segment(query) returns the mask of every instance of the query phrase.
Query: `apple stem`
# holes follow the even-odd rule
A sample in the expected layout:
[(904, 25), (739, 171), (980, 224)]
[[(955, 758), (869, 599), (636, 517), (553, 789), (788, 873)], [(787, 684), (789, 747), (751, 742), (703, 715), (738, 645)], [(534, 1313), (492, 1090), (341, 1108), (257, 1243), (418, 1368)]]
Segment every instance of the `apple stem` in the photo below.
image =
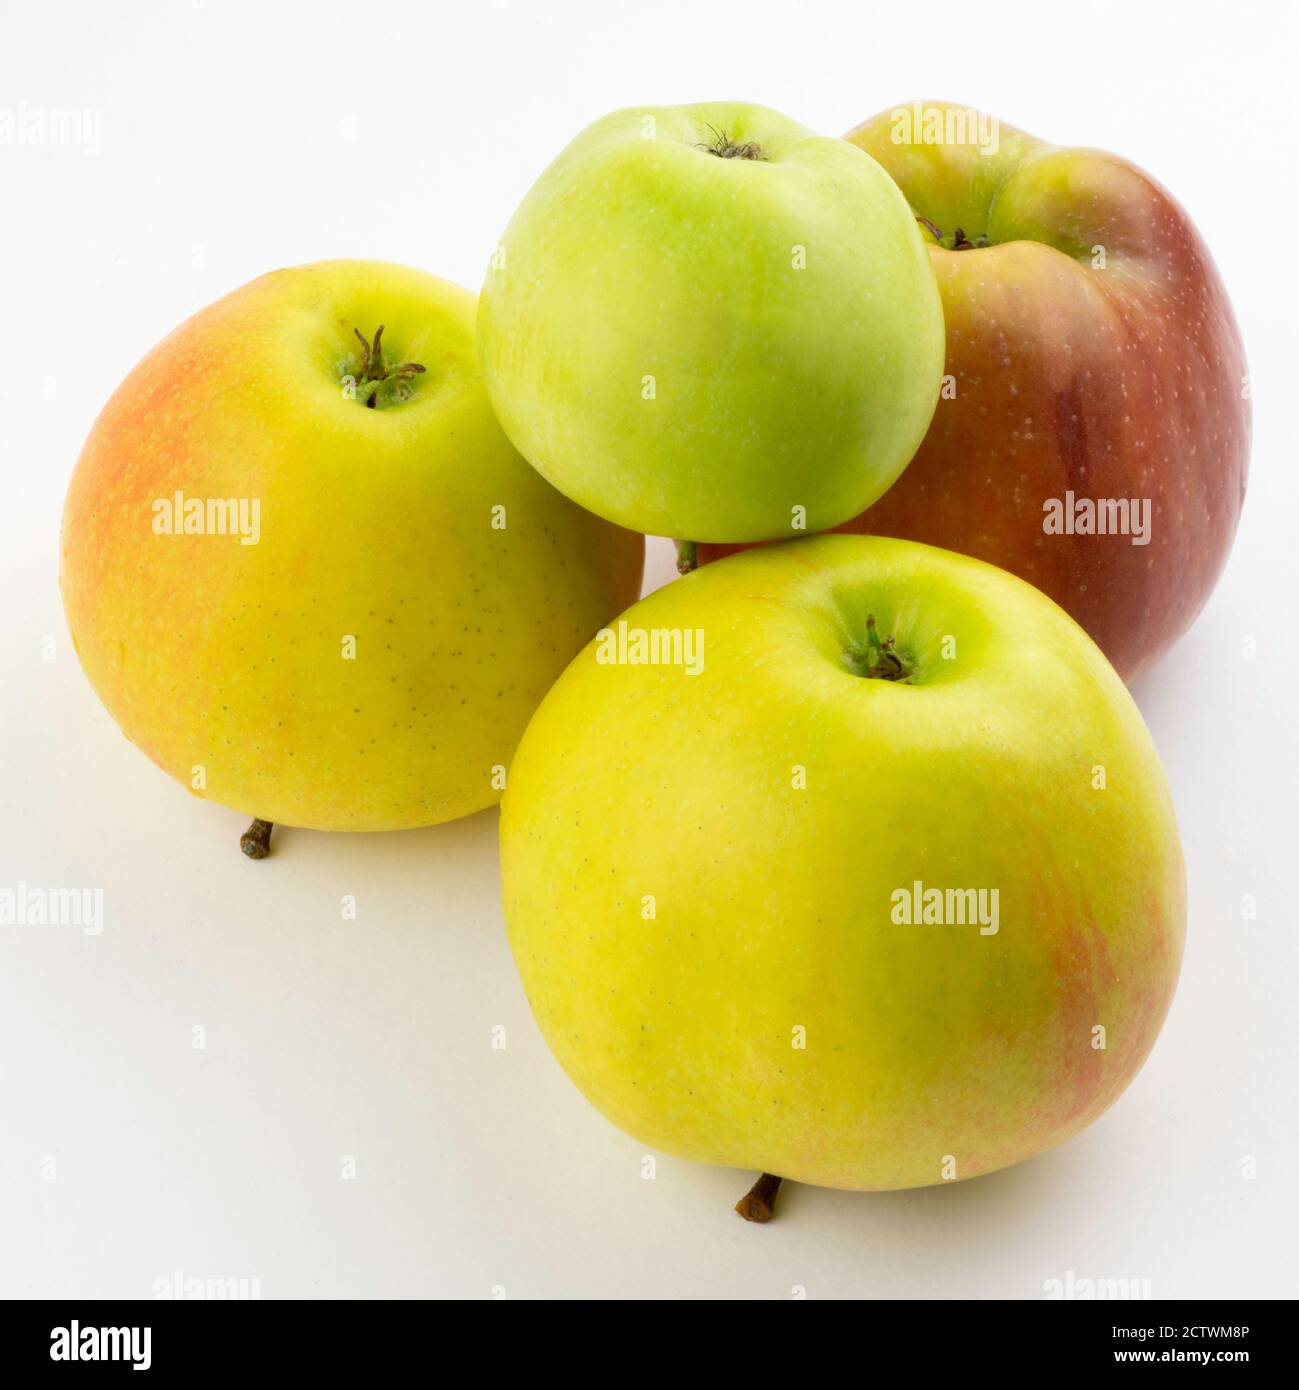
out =
[(381, 350), (381, 339), (385, 326), (381, 324), (376, 331), (372, 345), (359, 330), (354, 328), (355, 335), (362, 345), (363, 351), (361, 372), (357, 384), (365, 389), (359, 394), (365, 406), (376, 409), (378, 403), (378, 392), (383, 381), (392, 380), (398, 382), (397, 397), (401, 401), (409, 398), (410, 390), (404, 385), (412, 376), (424, 373), (426, 369), (421, 363), (405, 362), (391, 369), (387, 366)]
[(680, 575), (684, 575), (698, 568), (698, 557), (697, 542), (689, 540), (679, 540), (676, 542), (677, 548), (677, 570)]
[(746, 1220), (757, 1223), (765, 1223), (771, 1220), (774, 1213), (775, 1198), (782, 1182), (780, 1177), (764, 1172), (736, 1205), (734, 1210)]
[(256, 817), (240, 839), (240, 848), (245, 855), (252, 859), (264, 859), (270, 852), (270, 841), (273, 823)]
[(712, 142), (698, 144), (697, 147), (714, 156), (725, 159), (737, 159), (764, 161), (766, 157), (756, 142), (736, 142), (724, 131), (709, 124), (708, 128), (713, 137)]
[(869, 678), (881, 679), (906, 683), (911, 678), (912, 668), (908, 659), (896, 651), (895, 637), (891, 636), (881, 641), (874, 615), (868, 615), (866, 629), (866, 651), (863, 655), (859, 650), (851, 654), (855, 662), (865, 665), (865, 675)]
[[(987, 248), (989, 239), (982, 233), (972, 240), (967, 236), (962, 227), (957, 226), (952, 235), (952, 244), (948, 249), (956, 251)], [(916, 220), (928, 230), (940, 246), (944, 246), (944, 235), (939, 227), (929, 219), (916, 214)]]

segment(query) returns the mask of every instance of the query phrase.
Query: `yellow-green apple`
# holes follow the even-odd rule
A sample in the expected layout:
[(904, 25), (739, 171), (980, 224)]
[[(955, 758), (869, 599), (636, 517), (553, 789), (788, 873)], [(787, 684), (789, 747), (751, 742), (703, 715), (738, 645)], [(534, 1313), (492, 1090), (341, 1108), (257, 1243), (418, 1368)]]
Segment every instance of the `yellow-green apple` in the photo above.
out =
[[(644, 540), (585, 513), (544, 482), (511, 447), (490, 412), (477, 360), (474, 295), (424, 272), (373, 261), (336, 261), (269, 273), (198, 313), (152, 350), (113, 395), (90, 434), (70, 485), (63, 521), (61, 583), (71, 633), (86, 674), (122, 730), (162, 768), (196, 793), (259, 818), (325, 830), (385, 830), (437, 823), (494, 804), (525, 721), (555, 677), (605, 619), (638, 592)], [(255, 833), (244, 849), (256, 858), (266, 849)]]
[(514, 954), (541, 1030), (572, 1080), (607, 1117), (643, 1142), (675, 1155), (843, 1189), (892, 1189), (977, 1176), (1030, 1157), (1084, 1128), (1122, 1093), (1151, 1049), (1175, 989), (1185, 928), (1184, 870), (1170, 797), (1153, 743), (1123, 683), (1083, 630), (1033, 587), (981, 561), (911, 542), (860, 536), (825, 536), (754, 549), (702, 569), (642, 600), (576, 658), (534, 714), (513, 767), (501, 819), (504, 908)]
[(932, 416), (942, 372), (943, 332), (939, 298), (916, 223), (895, 185), (872, 158), (767, 109), (737, 102), (617, 111), (584, 130), (545, 171), (519, 206), (491, 260), (479, 306), (479, 335), (488, 392), (509, 438), (556, 487), (594, 512), (636, 530), (697, 540), (757, 540), (830, 527), (860, 511), (884, 491), (910, 460)]
[[(942, 294), (947, 333), (946, 388), (924, 442), (905, 474), (887, 494), (843, 530), (905, 537), (962, 551), (1009, 569), (1053, 597), (1085, 627), (1125, 678), (1131, 679), (1172, 645), (1202, 608), (1227, 558), (1244, 498), (1250, 431), (1246, 368), (1239, 334), (1219, 273), (1187, 213), (1155, 180), (1120, 157), (1092, 150), (1053, 147), (964, 107), (921, 102), (873, 117), (846, 137), (888, 169), (920, 219)], [(724, 552), (704, 547), (702, 561)]]

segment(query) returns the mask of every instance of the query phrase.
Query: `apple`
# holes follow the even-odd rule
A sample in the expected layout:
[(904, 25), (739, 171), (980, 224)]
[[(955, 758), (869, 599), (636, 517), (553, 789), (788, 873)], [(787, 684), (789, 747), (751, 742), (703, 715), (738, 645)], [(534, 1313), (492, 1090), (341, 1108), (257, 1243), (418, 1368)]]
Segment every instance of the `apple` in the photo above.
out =
[(619, 524), (649, 533), (719, 541), (764, 539), (835, 526), (873, 502), (907, 465), (932, 416), (942, 374), (943, 334), (940, 304), (917, 225), (897, 188), (872, 158), (765, 108), (737, 102), (618, 111), (587, 127), (545, 171), (520, 204), (492, 259), (480, 301), (479, 332), (486, 387), (507, 435), (552, 484), (585, 507)]
[[(947, 334), (946, 385), (925, 441), (897, 484), (843, 530), (909, 538), (962, 551), (1010, 570), (1056, 599), (1090, 634), (1129, 681), (1172, 646), (1205, 604), (1232, 545), (1245, 490), (1251, 424), (1245, 360), (1232, 309), (1208, 251), (1183, 208), (1151, 177), (1117, 156), (1086, 149), (1056, 148), (964, 107), (919, 102), (872, 118), (846, 137), (881, 163), (900, 186), (923, 228), (942, 295)], [(701, 562), (725, 553), (703, 546)]]
[(1084, 631), (1039, 591), (987, 563), (908, 541), (831, 535), (754, 549), (699, 570), (642, 600), (576, 658), (534, 714), (514, 763), (501, 814), (503, 902), (512, 949), (541, 1032), (571, 1078), (597, 1109), (644, 1144), (693, 1161), (763, 1170), (745, 1214), (763, 1215), (775, 1177), (845, 1189), (900, 1189), (977, 1176), (1029, 1158), (1083, 1129), (1120, 1096), (1151, 1049), (1175, 989), (1185, 932), (1185, 875), (1170, 796), (1154, 746), (1123, 683)]
[(575, 652), (638, 592), (644, 540), (585, 513), (544, 482), (510, 446), (491, 413), (478, 369), (473, 294), (418, 270), (360, 260), (321, 263), (267, 274), (198, 313), (158, 345), (127, 377), (94, 425), (69, 486), (61, 543), (61, 585), (71, 634), (87, 677), (128, 738), (192, 792), (259, 818), (243, 848), (260, 858), (272, 821), (326, 830), (383, 830), (434, 824), (495, 804), (516, 744), (535, 705)]

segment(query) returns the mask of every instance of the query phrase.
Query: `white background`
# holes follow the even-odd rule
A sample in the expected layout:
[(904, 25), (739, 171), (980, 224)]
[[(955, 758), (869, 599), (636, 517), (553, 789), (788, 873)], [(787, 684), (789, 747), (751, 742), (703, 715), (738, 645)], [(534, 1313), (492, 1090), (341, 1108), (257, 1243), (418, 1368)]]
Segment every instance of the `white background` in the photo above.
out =
[[(145, 1296), (168, 1275), (258, 1278), (262, 1295), (643, 1296), (952, 1296), (1040, 1298), (1048, 1278), (1148, 1278), (1155, 1296), (1295, 1296), (1296, 1179), (1296, 530), (1295, 7), (1288, 4), (705, 4), (284, 5), (181, 1), (135, 5), (0, 5), (0, 105), (101, 111), (103, 149), (0, 147), (0, 443), (1, 883), (104, 887), (106, 930), (0, 927), (0, 1294)], [(643, 1150), (585, 1104), (550, 1057), (531, 1020), (502, 935), (493, 813), (422, 833), (350, 837), (278, 832), (274, 858), (256, 865), (236, 852), (241, 817), (187, 796), (123, 739), (82, 676), (66, 635), (56, 581), (57, 531), (66, 481), (95, 414), (129, 367), (163, 334), (202, 305), (271, 267), (348, 254), (406, 261), (475, 287), (511, 210), (546, 162), (586, 123), (613, 107), (719, 98), (756, 99), (831, 134), (895, 104), (929, 96), (968, 103), (1057, 142), (1107, 146), (1143, 165), (1179, 194), (1214, 250), (1241, 319), (1256, 390), (1251, 494), (1227, 574), (1190, 636), (1135, 691), (1169, 771), (1190, 871), (1189, 943), (1178, 998), (1152, 1059), (1119, 1104), (1087, 1133), (1036, 1161), (969, 1183), (882, 1196), (790, 1189), (774, 1224), (750, 1227), (729, 1210), (754, 1175), (659, 1159), (655, 1181), (641, 1178)], [(656, 541), (649, 581), (668, 578), (670, 558)], [(340, 922), (341, 894), (356, 894), (360, 920)]]

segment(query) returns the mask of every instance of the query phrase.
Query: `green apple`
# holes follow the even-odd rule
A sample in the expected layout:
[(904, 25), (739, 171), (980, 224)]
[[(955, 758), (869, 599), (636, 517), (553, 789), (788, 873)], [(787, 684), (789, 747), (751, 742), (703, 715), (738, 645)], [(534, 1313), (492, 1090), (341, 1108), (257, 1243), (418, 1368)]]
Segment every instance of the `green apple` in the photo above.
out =
[(544, 482), (512, 448), (494, 419), (480, 380), (471, 293), (420, 271), (376, 262), (340, 260), (267, 274), (200, 312), (158, 345), (130, 374), (98, 418), (71, 481), (63, 524), (61, 583), (71, 633), (86, 674), (127, 736), (191, 791), (261, 819), (326, 830), (382, 830), (433, 824), (492, 805), (528, 717), (552, 681), (599, 626), (638, 593), (644, 540), (590, 516)]
[(479, 332), (487, 389), (506, 432), (522, 453), (562, 492), (603, 517), (647, 533), (716, 541), (781, 538), (842, 523), (879, 497), (901, 473), (925, 434), (940, 390), (944, 348), (941, 301), (915, 219), (897, 187), (871, 157), (763, 107), (734, 103), (621, 110), (590, 125), (545, 171), (518, 208), (493, 257), (480, 301)]
[(1184, 870), (1168, 787), (1142, 718), (1112, 667), (1073, 620), (1031, 586), (983, 562), (907, 541), (834, 535), (749, 551), (692, 574), (643, 600), (576, 658), (534, 715), (514, 763), (500, 821), (505, 913), (514, 954), (541, 1030), (574, 1083), (610, 1119), (644, 1143), (678, 1156), (844, 1189), (894, 1189), (974, 1177), (1030, 1157), (1089, 1125), (1125, 1089), (1152, 1047), (1175, 988), (1185, 933)]

